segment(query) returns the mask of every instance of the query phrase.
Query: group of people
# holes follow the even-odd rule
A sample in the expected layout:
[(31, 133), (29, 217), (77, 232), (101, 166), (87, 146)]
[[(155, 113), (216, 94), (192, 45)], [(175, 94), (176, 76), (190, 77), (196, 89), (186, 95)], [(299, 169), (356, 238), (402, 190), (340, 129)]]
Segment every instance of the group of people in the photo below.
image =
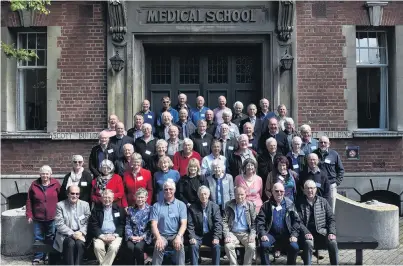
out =
[[(52, 177), (52, 170), (47, 164), (40, 168), (40, 178), (33, 182), (28, 192), (26, 213), (29, 223), (34, 223), (34, 236), (36, 241), (53, 241), (53, 247), (62, 254), (64, 265), (81, 265), (86, 250), (91, 246), (100, 265), (112, 265), (117, 255), (128, 264), (144, 265), (149, 262), (155, 265), (161, 265), (165, 257), (171, 257), (173, 264), (185, 265), (185, 258), (194, 265), (198, 265), (200, 245), (206, 245), (212, 248), (212, 264), (219, 265), (222, 245), (231, 265), (238, 265), (236, 246), (241, 245), (245, 248), (242, 264), (251, 266), (258, 245), (261, 264), (269, 265), (269, 251), (279, 257), (282, 251), (287, 254), (287, 264), (295, 264), (298, 251), (302, 248), (304, 264), (310, 265), (313, 247), (328, 247), (331, 264), (338, 264), (336, 233), (334, 216), (337, 187), (343, 180), (344, 170), (340, 157), (336, 151), (330, 148), (330, 142), (326, 135), (314, 140), (310, 125), (303, 125), (297, 130), (284, 105), (277, 107), (278, 114), (269, 111), (269, 100), (261, 99), (259, 113), (254, 103), (247, 106), (247, 114), (243, 114), (243, 104), (239, 102), (234, 103), (234, 113), (226, 105), (225, 96), (218, 97), (218, 107), (212, 110), (205, 106), (203, 96), (197, 97), (196, 108), (190, 108), (185, 94), (179, 94), (178, 105), (172, 108), (169, 97), (162, 97), (163, 109), (157, 114), (150, 110), (150, 102), (144, 99), (141, 111), (135, 115), (133, 128), (127, 130), (115, 115), (109, 116), (109, 128), (99, 133), (99, 144), (92, 148), (89, 158), (89, 171), (85, 170), (83, 155), (72, 156), (72, 170), (64, 177), (62, 185)], [(35, 253), (33, 263), (37, 264), (47, 259), (45, 253)], [(153, 248), (152, 257), (147, 254), (148, 246)], [(185, 256), (185, 245), (189, 249)]]

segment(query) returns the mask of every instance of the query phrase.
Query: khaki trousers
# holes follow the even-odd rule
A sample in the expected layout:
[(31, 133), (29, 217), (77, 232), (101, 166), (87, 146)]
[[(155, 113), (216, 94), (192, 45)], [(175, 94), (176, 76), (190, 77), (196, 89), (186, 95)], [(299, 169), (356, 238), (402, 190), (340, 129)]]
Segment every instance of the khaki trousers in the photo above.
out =
[[(116, 239), (109, 244), (105, 244), (103, 240), (99, 239), (94, 239), (94, 252), (99, 262), (99, 265), (112, 265), (121, 245), (122, 239), (121, 237), (116, 237)], [(108, 246), (107, 251), (106, 250), (106, 246)]]
[(237, 265), (237, 256), (235, 251), (236, 245), (240, 244), (240, 243), (245, 247), (244, 264), (245, 265), (252, 265), (252, 261), (255, 251), (256, 247), (255, 240), (254, 241), (250, 243), (249, 240), (249, 233), (242, 233), (230, 232), (228, 237), (231, 237), (232, 241), (229, 243), (225, 243), (225, 250), (226, 254), (229, 259), (230, 263), (230, 265)]

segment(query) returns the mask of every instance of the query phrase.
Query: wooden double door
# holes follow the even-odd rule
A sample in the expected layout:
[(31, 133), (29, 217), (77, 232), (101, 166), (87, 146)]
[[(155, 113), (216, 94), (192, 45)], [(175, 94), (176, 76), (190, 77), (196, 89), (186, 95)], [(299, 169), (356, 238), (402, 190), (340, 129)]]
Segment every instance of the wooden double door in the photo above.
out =
[(234, 102), (240, 101), (244, 104), (246, 113), (246, 107), (249, 103), (253, 103), (257, 104), (261, 96), (261, 50), (259, 46), (164, 46), (156, 46), (146, 47), (146, 63), (147, 93), (152, 105), (153, 110), (157, 111), (161, 109), (161, 98), (164, 96), (170, 96), (172, 101), (172, 106), (177, 105), (177, 94), (184, 93), (187, 95), (189, 104), (194, 108), (196, 101), (196, 97), (200, 95), (204, 97), (206, 102), (206, 106), (214, 109), (217, 105), (217, 100), (220, 95), (226, 96), (227, 100), (227, 106), (232, 108)]

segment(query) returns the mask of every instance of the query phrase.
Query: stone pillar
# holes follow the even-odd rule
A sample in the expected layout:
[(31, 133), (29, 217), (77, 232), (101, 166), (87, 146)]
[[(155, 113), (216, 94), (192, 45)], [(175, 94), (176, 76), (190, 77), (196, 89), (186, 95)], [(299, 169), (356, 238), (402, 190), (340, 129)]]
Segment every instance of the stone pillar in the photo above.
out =
[(132, 121), (133, 119), (133, 115), (140, 111), (142, 102), (143, 99), (147, 98), (147, 94), (145, 91), (145, 55), (143, 43), (142, 41), (133, 36), (133, 40), (132, 63), (132, 85), (133, 83), (132, 92)]

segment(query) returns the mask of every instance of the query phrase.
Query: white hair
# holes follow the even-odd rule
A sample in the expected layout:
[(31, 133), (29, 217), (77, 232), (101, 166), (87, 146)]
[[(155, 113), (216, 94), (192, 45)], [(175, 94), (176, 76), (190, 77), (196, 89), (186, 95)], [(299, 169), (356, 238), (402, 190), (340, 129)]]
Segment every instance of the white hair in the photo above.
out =
[(108, 194), (112, 194), (113, 197), (114, 195), (114, 194), (113, 190), (109, 189), (106, 189), (101, 192), (101, 196), (106, 196)]
[(300, 126), (300, 130), (301, 132), (304, 131), (311, 132), (311, 127), (309, 125), (305, 124), (304, 124)]
[(194, 144), (192, 140), (188, 138), (184, 138), (183, 143), (186, 144), (191, 144), (192, 146), (192, 148)]
[(187, 115), (188, 113), (188, 112), (186, 108), (183, 108), (179, 110), (179, 114), (181, 112), (186, 112)]
[(167, 147), (168, 145), (167, 141), (163, 139), (158, 139), (160, 140), (157, 140), (156, 144), (156, 148), (163, 145)]
[(173, 180), (169, 179), (163, 183), (163, 189), (164, 189), (168, 186), (172, 186), (176, 191), (176, 184)]
[(256, 105), (254, 104), (249, 104), (247, 108), (248, 110), (253, 107), (255, 107), (257, 109)]
[(272, 142), (277, 144), (277, 140), (275, 138), (271, 137), (267, 139), (265, 143), (266, 145), (266, 146), (271, 143), (272, 143)]
[(211, 163), (212, 167), (220, 166), (224, 168), (225, 170), (225, 166), (223, 161), (218, 159), (214, 159), (216, 160), (213, 160), (212, 165)]
[(237, 141), (239, 142), (243, 140), (244, 139), (249, 140), (248, 136), (246, 134), (242, 134), (238, 136)]
[(232, 116), (232, 112), (231, 109), (228, 108), (226, 109), (222, 112), (222, 115), (231, 116)]
[(284, 125), (288, 124), (289, 125), (294, 125), (294, 120), (290, 117), (286, 117), (284, 120)]
[(52, 170), (50, 166), (48, 165), (43, 165), (39, 170), (40, 173), (47, 173), (52, 174)]
[(127, 143), (123, 145), (123, 149), (125, 146), (130, 148), (131, 152), (134, 152), (134, 147), (131, 143)]
[(309, 185), (313, 187), (316, 187), (316, 184), (313, 180), (309, 179), (306, 181), (305, 180), (304, 187), (305, 188), (309, 186)]
[(210, 195), (210, 190), (207, 186), (203, 185), (198, 188), (198, 192), (197, 193), (199, 197), (200, 195), (203, 190), (207, 190), (209, 193)]
[(233, 106), (234, 110), (238, 104), (239, 105), (241, 106), (241, 109), (245, 108), (244, 107), (243, 103), (239, 101), (236, 101)]
[(113, 172), (115, 168), (113, 162), (109, 160), (106, 159), (102, 161), (100, 165), (100, 169), (101, 168), (104, 166), (108, 167), (110, 169), (109, 172), (110, 173), (112, 173)]
[(83, 156), (79, 155), (73, 155), (72, 158), (72, 162), (76, 161), (80, 161), (83, 162), (84, 161)]
[(295, 136), (294, 138), (293, 136), (292, 143), (298, 143), (296, 142), (302, 143), (302, 139), (298, 136)]
[(142, 126), (142, 130), (144, 130), (146, 128), (152, 129), (152, 128), (151, 124), (147, 123), (144, 123)]

